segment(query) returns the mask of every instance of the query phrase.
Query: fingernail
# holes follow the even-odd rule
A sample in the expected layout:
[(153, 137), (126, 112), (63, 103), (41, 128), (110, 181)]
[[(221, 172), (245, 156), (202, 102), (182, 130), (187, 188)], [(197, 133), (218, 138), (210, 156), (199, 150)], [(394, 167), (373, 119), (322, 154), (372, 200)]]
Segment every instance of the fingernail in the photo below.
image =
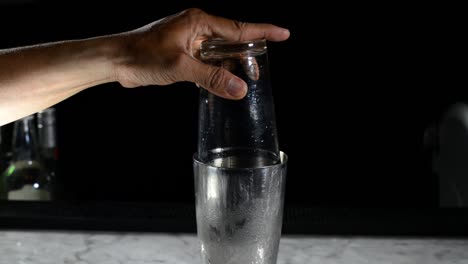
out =
[(227, 89), (227, 93), (234, 97), (240, 97), (244, 95), (244, 83), (237, 79), (233, 78), (229, 81)]
[(290, 35), (290, 31), (288, 29), (284, 29), (283, 27), (282, 32), (282, 34), (286, 35), (284, 36), (289, 36)]

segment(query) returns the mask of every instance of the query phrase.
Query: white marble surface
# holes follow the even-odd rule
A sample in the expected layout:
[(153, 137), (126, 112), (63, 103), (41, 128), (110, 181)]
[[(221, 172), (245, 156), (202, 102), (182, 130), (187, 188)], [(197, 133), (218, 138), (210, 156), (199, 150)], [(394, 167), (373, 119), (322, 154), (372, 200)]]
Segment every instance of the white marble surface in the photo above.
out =
[[(194, 235), (172, 234), (89, 233), (83, 232), (44, 232), (0, 231), (0, 264), (139, 264), (155, 264), (159, 263), (182, 264), (200, 264), (198, 241)], [(411, 264), (468, 264), (468, 240), (455, 239), (373, 238), (300, 237), (284, 236), (281, 241), (278, 264)]]

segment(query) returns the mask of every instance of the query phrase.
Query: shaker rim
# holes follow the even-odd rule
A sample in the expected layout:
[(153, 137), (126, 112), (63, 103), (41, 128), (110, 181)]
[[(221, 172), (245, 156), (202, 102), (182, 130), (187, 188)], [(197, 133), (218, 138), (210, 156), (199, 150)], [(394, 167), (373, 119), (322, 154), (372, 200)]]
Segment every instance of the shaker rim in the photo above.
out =
[(201, 165), (208, 168), (213, 168), (218, 170), (233, 171), (248, 171), (263, 170), (269, 168), (281, 167), (285, 167), (287, 165), (288, 161), (288, 156), (285, 152), (281, 151), (280, 152), (280, 162), (276, 164), (254, 167), (237, 167), (239, 168), (222, 167), (218, 166), (202, 161), (199, 157), (198, 153), (194, 153), (192, 157), (193, 162)]
[(200, 46), (200, 54), (203, 59), (214, 59), (224, 57), (237, 57), (256, 56), (264, 54), (267, 50), (266, 39), (247, 40), (241, 41), (226, 40), (217, 38), (203, 41)]

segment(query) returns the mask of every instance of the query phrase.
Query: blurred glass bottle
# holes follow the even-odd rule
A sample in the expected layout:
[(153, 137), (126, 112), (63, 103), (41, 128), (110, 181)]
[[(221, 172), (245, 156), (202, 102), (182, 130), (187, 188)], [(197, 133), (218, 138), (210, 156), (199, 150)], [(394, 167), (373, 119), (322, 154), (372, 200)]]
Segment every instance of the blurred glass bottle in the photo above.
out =
[(25, 200), (36, 201), (51, 200), (51, 180), (42, 162), (39, 151), (39, 147), (34, 119), (34, 115), (30, 115), (14, 122), (13, 134), (12, 159), (9, 165), (5, 170), (2, 176), (2, 180), (4, 185), (4, 191), (3, 198), (10, 200)]
[(50, 191), (53, 191), (56, 197), (58, 190), (58, 180), (57, 176), (58, 172), (58, 154), (57, 141), (56, 118), (56, 113), (55, 108), (51, 107), (38, 112), (37, 115), (37, 127), (39, 143), (39, 152), (45, 168), (47, 172), (50, 179), (51, 184), (54, 188)]
[[(5, 165), (6, 164), (4, 158), (3, 149), (2, 134), (3, 136), (2, 130), (3, 132), (2, 126), (0, 126), (0, 173), (4, 171)], [(4, 191), (4, 184), (1, 176), (0, 178), (0, 197), (1, 199), (1, 195)]]
[(12, 144), (11, 142), (11, 138), (13, 123), (9, 123), (0, 127), (0, 199), (3, 198), (4, 194), (5, 194), (4, 183), (2, 176), (2, 174), (5, 170), (9, 163), (10, 163), (12, 155), (11, 148)]
[(2, 136), (3, 132), (2, 134), (2, 126), (0, 126), (0, 172), (3, 171), (4, 165), (4, 158), (3, 151)]
[(13, 130), (14, 122), (10, 123), (2, 126), (0, 126), (0, 153), (1, 157), (0, 160), (0, 164), (1, 168), (0, 173), (3, 172), (3, 171), (10, 162), (12, 157), (12, 149), (11, 151), (12, 143), (12, 134)]
[(199, 104), (199, 123), (198, 152), (197, 156), (200, 161), (221, 167), (258, 167), (272, 165), (279, 162), (279, 151), (274, 106), (270, 78), (266, 40), (240, 41), (209, 40), (201, 43), (200, 53), (202, 61), (208, 64), (224, 68), (241, 78), (248, 84), (248, 93), (242, 100), (230, 100), (219, 97), (209, 92), (205, 89), (200, 89)]

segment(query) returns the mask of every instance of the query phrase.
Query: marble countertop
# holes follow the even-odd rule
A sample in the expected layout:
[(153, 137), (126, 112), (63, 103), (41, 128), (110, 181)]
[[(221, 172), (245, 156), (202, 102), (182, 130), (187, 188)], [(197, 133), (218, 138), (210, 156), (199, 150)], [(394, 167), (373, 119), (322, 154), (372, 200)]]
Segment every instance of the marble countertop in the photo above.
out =
[[(0, 264), (96, 264), (148, 264), (152, 263), (201, 264), (198, 241), (195, 235), (191, 234), (122, 233), (88, 232), (27, 231), (0, 231)], [(281, 243), (278, 264), (407, 264), (468, 264), (468, 240), (456, 239), (381, 238), (349, 237), (283, 236)]]

